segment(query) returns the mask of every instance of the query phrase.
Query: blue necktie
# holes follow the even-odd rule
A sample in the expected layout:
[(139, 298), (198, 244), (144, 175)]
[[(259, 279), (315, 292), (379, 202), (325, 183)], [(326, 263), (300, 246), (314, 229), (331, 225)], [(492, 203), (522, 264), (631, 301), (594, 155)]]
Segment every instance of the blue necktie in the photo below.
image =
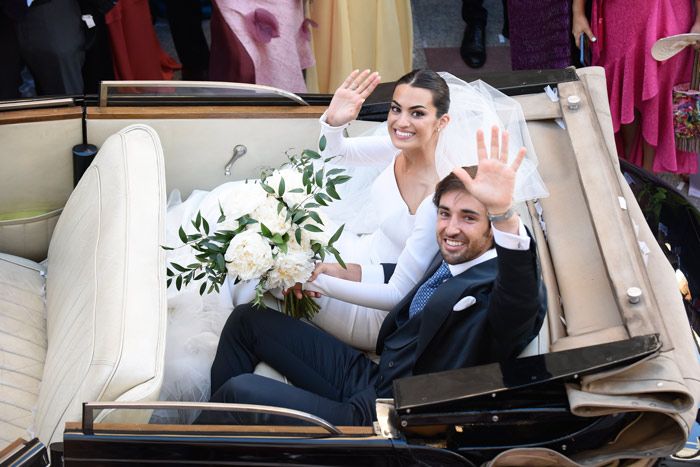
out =
[(447, 264), (443, 261), (440, 266), (430, 278), (420, 286), (412, 300), (409, 310), (409, 319), (413, 317), (423, 310), (428, 301), (438, 287), (444, 282), (451, 277), (451, 274)]

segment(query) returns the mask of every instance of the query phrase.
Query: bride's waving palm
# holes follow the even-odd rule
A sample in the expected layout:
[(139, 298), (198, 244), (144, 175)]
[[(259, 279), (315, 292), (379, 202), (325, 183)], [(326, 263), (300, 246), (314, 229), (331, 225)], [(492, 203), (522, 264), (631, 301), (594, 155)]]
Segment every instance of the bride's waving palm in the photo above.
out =
[(329, 125), (334, 126), (341, 126), (355, 119), (358, 115), (364, 101), (373, 91), (380, 82), (380, 77), (377, 72), (371, 73), (369, 69), (362, 71), (356, 70), (351, 73), (334, 93), (333, 97), (326, 113), (326, 120)]

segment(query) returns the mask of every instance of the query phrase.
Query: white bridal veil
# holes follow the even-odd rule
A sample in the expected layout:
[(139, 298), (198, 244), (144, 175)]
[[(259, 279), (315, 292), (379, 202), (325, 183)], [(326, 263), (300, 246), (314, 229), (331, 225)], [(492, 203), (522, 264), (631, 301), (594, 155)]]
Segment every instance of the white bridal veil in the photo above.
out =
[(537, 157), (527, 128), (522, 109), (518, 102), (480, 80), (469, 84), (448, 73), (440, 72), (440, 76), (447, 82), (450, 92), (450, 123), (442, 130), (436, 149), (436, 169), (440, 178), (446, 177), (456, 166), (469, 166), (478, 164), (476, 148), (476, 133), (478, 129), (484, 130), (488, 142), (489, 129), (494, 125), (509, 132), (509, 162), (515, 157), (520, 147), (524, 146), (527, 150), (526, 156), (517, 173), (514, 195), (514, 201), (519, 202), (548, 196), (548, 192), (537, 170)]

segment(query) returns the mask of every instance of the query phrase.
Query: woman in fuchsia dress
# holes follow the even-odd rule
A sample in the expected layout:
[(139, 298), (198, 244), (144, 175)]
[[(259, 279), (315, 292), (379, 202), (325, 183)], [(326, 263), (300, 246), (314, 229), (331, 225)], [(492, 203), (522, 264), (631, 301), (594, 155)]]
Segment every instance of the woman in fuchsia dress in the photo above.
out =
[(658, 39), (672, 35), (690, 32), (700, 32), (700, 20), (696, 13), (699, 0), (593, 0), (590, 25), (584, 13), (584, 0), (573, 0), (572, 30), (578, 47), (580, 34), (585, 33), (591, 46), (592, 64), (601, 66), (605, 68), (612, 120), (620, 156), (650, 171), (658, 172), (697, 173), (697, 154), (680, 151), (675, 148), (672, 109), (672, 89), (674, 85), (690, 81), (692, 65), (692, 49), (688, 48), (666, 61), (658, 62), (651, 56), (651, 48)]

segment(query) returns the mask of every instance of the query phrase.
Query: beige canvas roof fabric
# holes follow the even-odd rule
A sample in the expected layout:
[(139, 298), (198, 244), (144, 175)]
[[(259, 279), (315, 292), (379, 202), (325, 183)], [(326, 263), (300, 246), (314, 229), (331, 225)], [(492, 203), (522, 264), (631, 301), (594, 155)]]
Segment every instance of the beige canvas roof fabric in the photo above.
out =
[[(628, 412), (643, 413), (611, 442), (596, 450), (567, 457), (546, 449), (519, 449), (507, 451), (494, 459), (489, 465), (609, 465), (619, 459), (638, 459), (634, 464), (645, 465), (652, 458), (672, 454), (683, 447), (696, 413), (700, 392), (700, 371), (690, 330), (673, 271), (654, 238), (630, 189), (619, 170), (603, 68), (579, 69), (581, 82), (559, 84), (560, 101), (566, 129), (561, 128), (551, 120), (527, 121), (540, 161), (539, 168), (551, 196), (540, 201), (543, 211), (543, 232), (534, 231), (538, 237), (546, 236), (548, 248), (544, 257), (543, 272), (549, 285), (553, 281), (547, 270), (551, 267), (556, 275), (559, 298), (549, 310), (552, 351), (556, 351), (614, 341), (651, 333), (659, 333), (663, 349), (657, 354), (624, 368), (583, 377), (578, 385), (568, 385), (567, 390), (572, 412), (582, 417)], [(626, 289), (633, 285), (643, 289), (643, 301), (636, 306), (627, 302)], [(566, 97), (575, 94), (582, 99), (578, 110), (568, 109)], [(639, 242), (644, 242), (650, 251), (646, 257), (639, 251)]]

